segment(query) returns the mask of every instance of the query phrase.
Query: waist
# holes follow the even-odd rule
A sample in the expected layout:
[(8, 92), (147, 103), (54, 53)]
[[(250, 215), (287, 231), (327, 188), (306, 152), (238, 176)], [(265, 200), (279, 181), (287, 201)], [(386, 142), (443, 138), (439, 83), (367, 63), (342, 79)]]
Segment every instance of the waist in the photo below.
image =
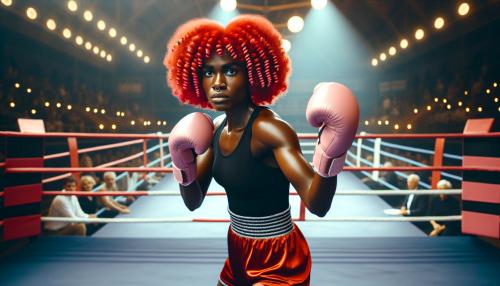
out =
[(239, 236), (251, 238), (271, 238), (285, 235), (291, 232), (294, 227), (291, 216), (289, 205), (287, 209), (281, 212), (267, 216), (252, 217), (248, 216), (242, 216), (234, 213), (228, 208), (229, 215), (231, 220), (230, 224), (233, 231)]

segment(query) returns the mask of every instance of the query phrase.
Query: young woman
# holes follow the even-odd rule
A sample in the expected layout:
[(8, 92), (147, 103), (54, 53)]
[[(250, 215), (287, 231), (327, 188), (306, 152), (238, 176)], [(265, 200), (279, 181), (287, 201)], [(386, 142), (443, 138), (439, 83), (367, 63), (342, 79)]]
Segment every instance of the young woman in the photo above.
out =
[(228, 236), (228, 256), (217, 285), (310, 285), (311, 258), (307, 242), (298, 228), (291, 220), (289, 200), (289, 183), (293, 185), (309, 210), (319, 216), (324, 216), (329, 210), (336, 188), (336, 174), (341, 171), (347, 150), (351, 144), (357, 129), (359, 112), (356, 100), (346, 87), (333, 83), (322, 83), (316, 87), (307, 109), (308, 120), (316, 127), (321, 127), (320, 136), (313, 160), (315, 171), (303, 157), (295, 131), (275, 113), (266, 107), (286, 91), (291, 62), (281, 46), (281, 37), (269, 21), (259, 16), (242, 15), (236, 18), (226, 27), (206, 19), (193, 20), (180, 27), (170, 41), (164, 63), (168, 70), (168, 82), (175, 96), (184, 103), (225, 112), (213, 122), (207, 115), (198, 112), (188, 115), (176, 124), (169, 136), (169, 147), (173, 163), (174, 175), (180, 186), (182, 198), (189, 210), (200, 207), (213, 177), (226, 190), (231, 220)]

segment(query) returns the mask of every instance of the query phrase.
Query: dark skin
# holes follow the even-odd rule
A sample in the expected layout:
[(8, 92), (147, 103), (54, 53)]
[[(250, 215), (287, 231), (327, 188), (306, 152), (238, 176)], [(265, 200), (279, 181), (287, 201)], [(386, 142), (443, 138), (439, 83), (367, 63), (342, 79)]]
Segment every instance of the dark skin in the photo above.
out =
[[(273, 112), (269, 110), (261, 110), (252, 127), (251, 150), (252, 155), (270, 166), (279, 167), (290, 182), (297, 191), (308, 210), (312, 213), (322, 217), (329, 211), (336, 189), (337, 177), (324, 178), (317, 174), (303, 156), (300, 147), (297, 135), (290, 125), (281, 119)], [(205, 64), (200, 75), (203, 89), (210, 103), (216, 110), (225, 112), (227, 123), (221, 134), (219, 145), (221, 152), (226, 155), (231, 154), (236, 148), (251, 114), (256, 106), (252, 103), (248, 89), (248, 78), (244, 65), (236, 63), (227, 53), (222, 56), (213, 55)], [(186, 205), (190, 210), (196, 210), (202, 203), (212, 179), (213, 151), (210, 145), (208, 151), (196, 157), (197, 171), (197, 179), (189, 185), (185, 186), (180, 185), (181, 194)], [(223, 116), (219, 116), (214, 120), (215, 128), (219, 127), (223, 120)]]

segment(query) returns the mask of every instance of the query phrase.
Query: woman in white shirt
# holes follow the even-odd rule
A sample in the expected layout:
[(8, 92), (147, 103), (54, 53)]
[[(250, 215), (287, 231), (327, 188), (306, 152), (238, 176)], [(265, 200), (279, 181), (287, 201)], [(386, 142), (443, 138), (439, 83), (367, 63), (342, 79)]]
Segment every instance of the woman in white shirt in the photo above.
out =
[[(95, 215), (86, 214), (82, 209), (75, 195), (57, 195), (53, 200), (50, 206), (48, 216), (51, 217), (84, 218), (95, 218)], [(83, 223), (57, 222), (45, 222), (44, 228), (47, 234), (56, 235), (78, 235), (85, 236), (87, 231), (86, 225)], [(70, 192), (76, 191), (77, 184), (75, 177), (70, 177), (65, 180), (63, 193), (67, 191)]]

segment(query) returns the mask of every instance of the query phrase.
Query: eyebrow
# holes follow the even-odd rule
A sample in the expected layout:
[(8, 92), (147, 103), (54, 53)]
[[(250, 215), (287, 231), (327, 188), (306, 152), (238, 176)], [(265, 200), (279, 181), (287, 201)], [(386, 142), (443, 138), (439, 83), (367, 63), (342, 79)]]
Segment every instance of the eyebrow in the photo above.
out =
[[(227, 68), (233, 66), (239, 66), (237, 67), (241, 66), (236, 62), (232, 62), (230, 63), (229, 63), (222, 65), (223, 70), (225, 68)], [(209, 68), (213, 68), (213, 65), (204, 64), (202, 67), (204, 69)]]

